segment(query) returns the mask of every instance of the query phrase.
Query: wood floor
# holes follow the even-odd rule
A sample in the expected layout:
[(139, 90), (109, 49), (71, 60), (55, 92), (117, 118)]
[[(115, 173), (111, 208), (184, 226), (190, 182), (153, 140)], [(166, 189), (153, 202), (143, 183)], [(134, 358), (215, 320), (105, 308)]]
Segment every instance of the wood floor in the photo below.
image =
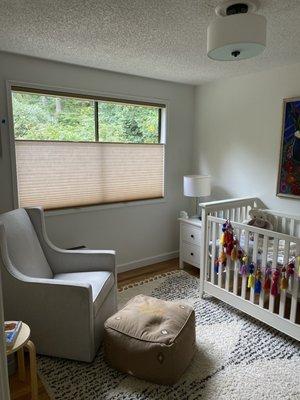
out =
[[(122, 273), (118, 275), (118, 287), (120, 288), (126, 285), (129, 285), (141, 280), (143, 280), (154, 276), (158, 274), (162, 274), (168, 272), (179, 269), (179, 264), (178, 259), (173, 259), (171, 260), (155, 264), (149, 266), (126, 272)], [(26, 381), (22, 382), (19, 380), (17, 372), (13, 375), (10, 378), (11, 400), (31, 400), (30, 391), (29, 368), (28, 360), (26, 358)], [(39, 379), (39, 400), (50, 400), (43, 385)], [(192, 275), (197, 276), (199, 275), (199, 270), (191, 266), (186, 265), (184, 269)]]

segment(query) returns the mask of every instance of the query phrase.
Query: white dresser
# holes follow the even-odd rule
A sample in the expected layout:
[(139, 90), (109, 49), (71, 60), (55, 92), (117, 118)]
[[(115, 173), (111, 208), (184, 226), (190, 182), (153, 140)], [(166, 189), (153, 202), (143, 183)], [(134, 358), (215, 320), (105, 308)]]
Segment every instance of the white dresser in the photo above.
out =
[(200, 249), (201, 227), (201, 221), (197, 218), (191, 218), (187, 219), (179, 218), (180, 228), (180, 254), (179, 258), (180, 262), (180, 268), (183, 268), (183, 263), (185, 262), (194, 266), (200, 269)]

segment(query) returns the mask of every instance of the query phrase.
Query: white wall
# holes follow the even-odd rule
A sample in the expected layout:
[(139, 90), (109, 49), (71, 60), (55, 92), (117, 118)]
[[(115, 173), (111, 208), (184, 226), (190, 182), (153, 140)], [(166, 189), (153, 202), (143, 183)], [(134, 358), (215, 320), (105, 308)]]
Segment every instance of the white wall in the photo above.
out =
[[(192, 86), (136, 77), (26, 57), (5, 53), (0, 53), (0, 107), (1, 119), (7, 117), (6, 80), (11, 80), (95, 92), (105, 92), (122, 95), (161, 99), (169, 101), (168, 116), (168, 132), (166, 154), (166, 186), (167, 196), (166, 201), (153, 204), (97, 210), (91, 209), (87, 212), (75, 212), (70, 214), (47, 216), (47, 228), (51, 239), (61, 246), (68, 247), (84, 244), (92, 248), (115, 248), (118, 252), (118, 264), (128, 263), (149, 257), (153, 257), (178, 250), (178, 227), (177, 218), (179, 210), (188, 208), (188, 203), (182, 194), (182, 176), (187, 173), (191, 173), (192, 162), (190, 157), (192, 150), (192, 139), (194, 124), (194, 90)], [(0, 212), (9, 210), (13, 208), (12, 178), (9, 149), (9, 133), (6, 125), (2, 124), (1, 129), (3, 152), (3, 156), (0, 160)]]
[(276, 197), (276, 186), (280, 147), (282, 120), (283, 98), (300, 96), (300, 64), (230, 79), (220, 80), (202, 85), (196, 88), (195, 120), (194, 169), (212, 175), (213, 181), (213, 190), (212, 197), (216, 199), (249, 195), (257, 195), (271, 208), (288, 212), (300, 214), (300, 200), (289, 200)]

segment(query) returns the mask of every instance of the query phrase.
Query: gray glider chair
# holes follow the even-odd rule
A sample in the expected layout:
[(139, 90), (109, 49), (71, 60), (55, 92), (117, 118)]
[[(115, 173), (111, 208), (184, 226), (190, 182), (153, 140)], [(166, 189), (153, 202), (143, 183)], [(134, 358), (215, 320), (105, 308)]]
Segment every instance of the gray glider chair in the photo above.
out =
[(50, 242), (46, 234), (43, 210), (39, 208), (20, 209), (0, 215), (0, 263), (2, 279), (5, 317), (8, 320), (22, 320), (30, 326), (33, 340), (39, 354), (90, 362), (92, 361), (102, 340), (104, 321), (117, 310), (117, 280), (114, 251), (85, 250), (71, 251), (59, 249)]

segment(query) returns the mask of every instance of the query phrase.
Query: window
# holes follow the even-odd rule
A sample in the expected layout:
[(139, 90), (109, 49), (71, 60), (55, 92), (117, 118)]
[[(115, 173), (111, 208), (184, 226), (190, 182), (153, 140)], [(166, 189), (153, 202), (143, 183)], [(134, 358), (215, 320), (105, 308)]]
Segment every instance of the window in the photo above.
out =
[(19, 202), (20, 207), (41, 205), (46, 209), (52, 209), (148, 199), (164, 197), (164, 145), (161, 139), (162, 117), (165, 105), (89, 96), (83, 96), (65, 93), (17, 87), (12, 87), (12, 100)]

